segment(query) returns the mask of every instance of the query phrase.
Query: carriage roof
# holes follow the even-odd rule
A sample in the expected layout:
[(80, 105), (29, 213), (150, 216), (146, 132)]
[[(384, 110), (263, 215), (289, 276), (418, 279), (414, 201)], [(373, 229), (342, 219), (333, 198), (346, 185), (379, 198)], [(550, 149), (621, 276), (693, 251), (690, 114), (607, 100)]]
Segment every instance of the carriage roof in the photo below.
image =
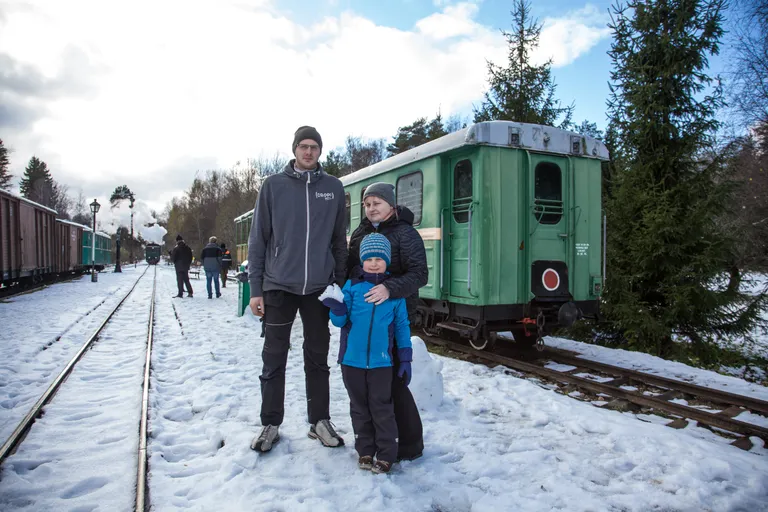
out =
[(508, 121), (489, 121), (477, 123), (386, 159), (375, 164), (352, 173), (341, 178), (342, 183), (346, 186), (423, 159), (465, 146), (478, 145), (526, 149), (548, 153), (607, 160), (609, 156), (606, 146), (598, 139), (573, 132), (548, 126)]
[(235, 218), (234, 221), (235, 223), (240, 222), (253, 215), (253, 210), (249, 210), (249, 211)]

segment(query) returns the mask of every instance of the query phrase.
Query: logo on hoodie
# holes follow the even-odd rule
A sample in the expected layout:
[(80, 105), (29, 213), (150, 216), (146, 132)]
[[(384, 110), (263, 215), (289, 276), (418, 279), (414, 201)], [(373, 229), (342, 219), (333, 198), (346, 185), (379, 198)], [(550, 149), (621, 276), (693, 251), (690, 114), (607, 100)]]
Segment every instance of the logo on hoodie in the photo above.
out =
[(317, 192), (316, 190), (316, 198), (319, 199), (325, 199), (326, 201), (333, 200), (334, 198), (334, 193), (332, 192)]

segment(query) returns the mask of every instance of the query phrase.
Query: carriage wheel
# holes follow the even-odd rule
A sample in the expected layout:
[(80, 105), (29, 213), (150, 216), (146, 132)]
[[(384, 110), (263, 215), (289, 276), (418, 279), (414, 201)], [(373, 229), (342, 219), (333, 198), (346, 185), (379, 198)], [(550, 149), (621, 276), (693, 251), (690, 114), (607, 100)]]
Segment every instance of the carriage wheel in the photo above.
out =
[(469, 337), (469, 342), (472, 347), (476, 350), (480, 351), (485, 350), (492, 350), (496, 343), (497, 337), (496, 333), (494, 332), (483, 338), (478, 338), (476, 341)]

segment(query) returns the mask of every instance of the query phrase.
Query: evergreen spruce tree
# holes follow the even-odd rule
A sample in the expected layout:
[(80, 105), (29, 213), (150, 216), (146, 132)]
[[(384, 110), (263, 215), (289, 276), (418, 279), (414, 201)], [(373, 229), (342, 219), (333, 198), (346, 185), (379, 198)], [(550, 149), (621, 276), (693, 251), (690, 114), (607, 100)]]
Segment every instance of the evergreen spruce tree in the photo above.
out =
[(612, 27), (615, 36), (610, 55), (613, 61), (610, 110), (616, 134), (609, 134), (618, 158), (613, 158), (612, 194), (608, 201), (608, 265), (604, 313), (612, 326), (613, 341), (668, 357), (693, 357), (711, 363), (716, 357), (714, 337), (747, 336), (759, 321), (759, 312), (766, 304), (766, 296), (751, 297), (740, 293), (741, 276), (734, 263), (730, 236), (717, 221), (729, 206), (733, 189), (720, 160), (709, 156), (717, 123), (714, 115), (722, 103), (720, 87), (712, 88), (712, 80), (706, 73), (709, 56), (718, 54), (724, 0), (629, 0), (626, 6), (614, 6)]
[(20, 182), (20, 189), (22, 196), (32, 201), (42, 204), (47, 204), (50, 198), (53, 188), (53, 180), (46, 163), (34, 156), (30, 160), (27, 166)]
[(0, 139), (0, 189), (9, 189), (12, 181), (12, 176), (8, 170), (9, 164), (8, 153), (8, 149), (4, 145), (2, 139)]
[(398, 128), (398, 133), (394, 138), (394, 142), (388, 145), (386, 149), (390, 155), (398, 154), (421, 145), (432, 140), (442, 137), (448, 133), (443, 124), (441, 114), (438, 114), (434, 119), (430, 121), (423, 117), (418, 119), (409, 125)]
[(351, 166), (348, 160), (342, 152), (337, 150), (330, 150), (326, 156), (325, 160), (322, 164), (323, 169), (329, 174), (337, 177), (341, 177), (351, 172)]
[(530, 18), (530, 2), (526, 0), (515, 0), (512, 14), (514, 21), (512, 32), (503, 32), (508, 44), (508, 67), (501, 67), (489, 61), (488, 66), (489, 91), (485, 94), (485, 100), (480, 108), (475, 110), (474, 121), (506, 120), (547, 125), (554, 125), (561, 118), (559, 127), (568, 129), (571, 125), (573, 106), (562, 107), (555, 97), (556, 86), (551, 73), (552, 59), (539, 66), (535, 66), (530, 63), (531, 54), (538, 46), (542, 26)]

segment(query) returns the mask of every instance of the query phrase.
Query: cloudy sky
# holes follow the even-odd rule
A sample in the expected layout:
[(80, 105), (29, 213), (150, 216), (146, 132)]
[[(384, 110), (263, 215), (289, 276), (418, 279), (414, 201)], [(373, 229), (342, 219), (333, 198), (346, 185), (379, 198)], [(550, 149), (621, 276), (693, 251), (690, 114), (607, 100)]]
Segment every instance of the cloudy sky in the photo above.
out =
[[(499, 30), (511, 26), (510, 0), (451, 1), (447, 0), (163, 0), (120, 2), (109, 0), (0, 0), (0, 137), (11, 150), (11, 170), (18, 177), (33, 154), (47, 162), (57, 180), (90, 197), (106, 198), (116, 185), (127, 184), (147, 206), (160, 210), (171, 197), (181, 194), (199, 170), (231, 167), (235, 162), (279, 152), (289, 155), (293, 131), (302, 124), (315, 125), (323, 136), (326, 153), (350, 134), (391, 139), (398, 128), (421, 116), (469, 114), (480, 103), (486, 84), (486, 59), (504, 64), (507, 45)], [(576, 104), (575, 121), (589, 119), (605, 127), (605, 101), (608, 95), (610, 31), (606, 28), (610, 0), (535, 0), (531, 12), (544, 26), (537, 61), (552, 57), (560, 100)]]

